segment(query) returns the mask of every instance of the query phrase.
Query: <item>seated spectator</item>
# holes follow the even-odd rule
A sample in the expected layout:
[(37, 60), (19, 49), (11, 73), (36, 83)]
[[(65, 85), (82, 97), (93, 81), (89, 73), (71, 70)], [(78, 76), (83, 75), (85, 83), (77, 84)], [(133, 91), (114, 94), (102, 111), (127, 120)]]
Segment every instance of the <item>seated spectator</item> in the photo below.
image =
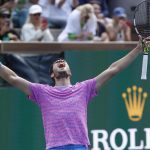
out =
[(10, 28), (13, 28), (13, 22), (11, 20), (11, 13), (7, 8), (3, 8), (0, 10), (0, 14), (1, 18), (8, 20), (10, 20)]
[(21, 38), (22, 40), (27, 42), (34, 41), (49, 41), (49, 42), (54, 40), (54, 39), (51, 33), (49, 28), (48, 27), (48, 23), (46, 19), (41, 17), (42, 9), (39, 5), (32, 5), (29, 10), (29, 15), (27, 19), (27, 21), (22, 28), (21, 33)]
[(94, 13), (93, 6), (89, 4), (85, 4), (85, 5), (78, 6), (75, 10), (73, 10), (69, 17), (67, 21), (67, 24), (65, 28), (59, 36), (58, 39), (58, 41), (67, 41), (72, 40), (79, 41), (88, 40), (92, 40), (96, 33), (97, 21), (96, 17)]
[(49, 23), (49, 27), (52, 28), (64, 28), (66, 24), (67, 20), (67, 19), (73, 8), (75, 8), (78, 4), (78, 0), (48, 0), (50, 1), (46, 0), (39, 0), (39, 5), (41, 5), (43, 9), (43, 11), (42, 16), (48, 19)]
[(5, 18), (2, 19), (1, 17), (0, 26), (0, 40), (3, 41), (18, 41), (19, 40), (19, 36), (15, 30), (10, 28), (10, 24), (12, 24), (9, 22), (11, 21)]
[(38, 4), (38, 1), (40, 0), (29, 0), (25, 3), (20, 5), (22, 6), (21, 7), (17, 6), (15, 7), (17, 8), (13, 9), (12, 13), (12, 17), (13, 25), (15, 28), (22, 28), (22, 27), (24, 24), (26, 20), (28, 15), (29, 9), (32, 5)]
[[(17, 4), (18, 4), (18, 0), (9, 0), (5, 1), (7, 0), (4, 0), (0, 1), (0, 11), (4, 16), (5, 14), (5, 18), (11, 18), (12, 16), (13, 8), (14, 10)], [(13, 27), (13, 22), (11, 22), (11, 27)]]
[(111, 40), (114, 41), (131, 41), (131, 25), (128, 20), (127, 17), (127, 15), (124, 8), (120, 7), (118, 7), (114, 9), (113, 14), (112, 26), (109, 27), (109, 29), (112, 33), (112, 35)]
[(107, 31), (104, 25), (102, 24), (100, 19), (99, 18), (100, 12), (101, 14), (101, 9), (99, 1), (92, 1), (91, 3), (94, 9), (94, 12), (97, 18), (97, 24), (96, 37), (95, 35), (94, 40), (103, 41), (109, 41), (109, 37), (107, 33)]

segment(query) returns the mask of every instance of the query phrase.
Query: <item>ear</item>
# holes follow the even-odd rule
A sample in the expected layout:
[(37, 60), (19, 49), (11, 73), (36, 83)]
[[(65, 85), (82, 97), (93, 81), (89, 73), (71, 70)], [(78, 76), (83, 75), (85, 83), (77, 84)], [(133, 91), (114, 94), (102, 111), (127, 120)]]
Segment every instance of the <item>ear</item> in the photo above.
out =
[(53, 73), (50, 75), (52, 79), (53, 77), (54, 79), (54, 73)]
[(72, 76), (72, 73), (69, 67), (69, 75)]

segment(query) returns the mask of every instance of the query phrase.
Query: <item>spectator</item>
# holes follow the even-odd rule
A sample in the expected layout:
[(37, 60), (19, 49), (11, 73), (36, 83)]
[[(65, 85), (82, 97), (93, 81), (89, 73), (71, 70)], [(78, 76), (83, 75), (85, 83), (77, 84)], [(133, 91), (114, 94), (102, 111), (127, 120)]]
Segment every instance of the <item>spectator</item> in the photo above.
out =
[(100, 12), (101, 14), (101, 9), (99, 1), (91, 1), (91, 3), (94, 9), (94, 12), (97, 18), (97, 24), (96, 37), (95, 35), (94, 40), (103, 41), (109, 41), (109, 37), (107, 33), (106, 27), (102, 24), (100, 19), (99, 18)]
[[(1, 1), (0, 2), (0, 11), (3, 15), (5, 18), (11, 18), (12, 16), (12, 12), (13, 10), (16, 6), (18, 2), (18, 0), (6, 0), (8, 1), (3, 0)], [(13, 27), (13, 23), (11, 20), (11, 27)]]
[(85, 5), (78, 6), (75, 10), (73, 10), (68, 19), (67, 24), (65, 28), (59, 36), (58, 39), (58, 41), (64, 41), (75, 40), (79, 41), (86, 40), (93, 40), (93, 38), (96, 33), (97, 20), (95, 15), (94, 13), (93, 6), (89, 4), (85, 4)]
[(100, 2), (98, 1), (100, 0), (91, 0), (90, 3), (95, 5), (93, 6), (97, 8), (96, 11), (97, 9), (97, 16), (96, 14), (98, 22), (100, 22), (102, 26), (103, 25), (105, 27), (109, 40), (111, 40), (113, 38), (114, 34), (112, 32), (112, 25), (113, 27), (112, 22), (112, 18), (110, 18), (104, 15), (101, 9), (102, 7)]
[(5, 18), (1, 18), (0, 25), (0, 40), (3, 41), (18, 41), (19, 40), (19, 36), (15, 30), (10, 28), (10, 24), (12, 24), (9, 22), (11, 21)]
[(29, 10), (29, 17), (28, 15), (27, 21), (24, 25), (21, 31), (21, 39), (24, 41), (28, 41), (26, 42), (33, 41), (53, 41), (54, 39), (48, 27), (48, 23), (46, 19), (41, 17), (42, 9), (39, 5), (32, 5)]
[(114, 9), (113, 14), (113, 19), (112, 26), (110, 26), (110, 30), (113, 34), (113, 37), (112, 35), (111, 40), (116, 41), (131, 41), (131, 29), (130, 24), (127, 18), (127, 15), (124, 8), (120, 7), (118, 7)]
[(10, 27), (13, 28), (13, 22), (11, 20), (11, 12), (12, 10), (7, 9), (9, 8), (4, 8), (4, 7), (0, 9), (0, 12), (1, 18), (7, 18), (5, 19), (10, 20)]
[(73, 8), (75, 8), (78, 4), (78, 0), (48, 0), (50, 1), (46, 0), (39, 0), (39, 5), (41, 5), (43, 9), (43, 11), (42, 16), (43, 16), (48, 19), (49, 23), (49, 27), (54, 28), (64, 28), (66, 24), (67, 20), (67, 19)]
[(25, 4), (21, 4), (22, 6), (23, 7), (19, 7), (17, 6), (12, 12), (12, 18), (13, 24), (15, 28), (22, 28), (22, 27), (24, 24), (26, 20), (28, 15), (29, 9), (32, 5), (38, 4), (38, 1), (40, 0), (28, 0)]

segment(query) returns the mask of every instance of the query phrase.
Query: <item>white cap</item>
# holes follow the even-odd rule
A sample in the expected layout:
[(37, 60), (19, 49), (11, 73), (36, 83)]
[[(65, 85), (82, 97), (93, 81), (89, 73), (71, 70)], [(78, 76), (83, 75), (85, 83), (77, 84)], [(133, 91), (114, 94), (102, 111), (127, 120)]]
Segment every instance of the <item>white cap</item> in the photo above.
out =
[(42, 9), (41, 6), (37, 5), (32, 5), (29, 9), (29, 14), (31, 14), (42, 13)]

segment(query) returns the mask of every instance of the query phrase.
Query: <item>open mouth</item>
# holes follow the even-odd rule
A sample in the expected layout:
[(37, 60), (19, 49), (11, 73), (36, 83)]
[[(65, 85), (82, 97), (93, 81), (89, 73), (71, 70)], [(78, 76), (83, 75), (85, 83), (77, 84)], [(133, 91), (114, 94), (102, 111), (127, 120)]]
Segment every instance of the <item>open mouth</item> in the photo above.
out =
[(65, 66), (65, 64), (63, 63), (61, 63), (57, 66), (60, 68), (64, 68)]

